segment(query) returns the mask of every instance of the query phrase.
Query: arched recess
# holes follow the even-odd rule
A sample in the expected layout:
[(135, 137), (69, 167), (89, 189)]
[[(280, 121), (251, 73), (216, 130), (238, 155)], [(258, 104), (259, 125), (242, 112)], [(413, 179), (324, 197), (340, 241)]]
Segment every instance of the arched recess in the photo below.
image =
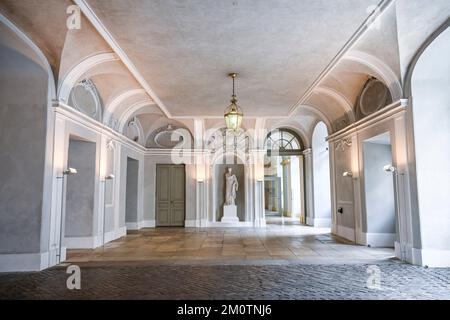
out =
[(101, 53), (87, 58), (82, 61), (71, 69), (60, 83), (58, 90), (58, 100), (59, 100), (65, 103), (68, 103), (70, 93), (72, 89), (79, 79), (87, 72), (91, 69), (101, 64), (113, 61), (118, 61), (119, 59), (116, 54), (112, 53)]
[(357, 65), (351, 68), (353, 70), (358, 70), (358, 65), (364, 67), (361, 72), (377, 78), (384, 82), (387, 87), (389, 88), (393, 101), (397, 101), (403, 98), (403, 92), (401, 84), (399, 78), (392, 69), (379, 59), (367, 53), (361, 51), (355, 50), (351, 50), (345, 54), (342, 58), (343, 62), (347, 61), (352, 62)]
[(296, 223), (304, 222), (305, 216), (305, 204), (306, 200), (305, 193), (304, 156), (305, 144), (298, 132), (286, 127), (273, 130), (267, 134), (264, 144), (267, 153), (265, 158), (264, 169), (264, 202), (265, 218), (268, 223), (279, 223), (284, 224), (286, 220)]
[[(420, 248), (415, 248), (413, 253), (418, 263), (424, 265), (450, 267), (450, 210), (448, 204), (448, 197), (450, 193), (450, 62), (450, 30), (448, 27), (438, 36), (415, 58), (416, 62), (411, 72), (410, 87), (413, 119), (417, 199), (420, 221)], [(412, 223), (418, 224), (419, 220)]]
[(312, 136), (312, 147), (313, 169), (313, 187), (314, 209), (312, 217), (307, 216), (307, 224), (317, 227), (331, 227), (331, 200), (330, 177), (330, 160), (328, 144), (326, 138), (328, 135), (328, 131), (326, 126), (323, 122), (319, 122), (315, 127)]
[(46, 56), (31, 39), (4, 16), (0, 14), (0, 91), (0, 155), (2, 170), (2, 185), (7, 187), (0, 194), (0, 229), (0, 271), (37, 271), (52, 265), (53, 249), (57, 239), (52, 237), (51, 222), (55, 212), (52, 207), (53, 162), (52, 158), (53, 140), (53, 117), (52, 106), (56, 95), (54, 75)]

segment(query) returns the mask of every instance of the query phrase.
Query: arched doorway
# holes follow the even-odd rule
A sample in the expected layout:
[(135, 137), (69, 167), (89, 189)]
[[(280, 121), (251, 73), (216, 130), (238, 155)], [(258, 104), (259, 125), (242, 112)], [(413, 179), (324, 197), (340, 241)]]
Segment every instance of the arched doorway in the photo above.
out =
[(264, 177), (265, 215), (267, 223), (299, 223), (304, 221), (304, 173), (303, 157), (302, 153), (303, 149), (303, 145), (299, 137), (293, 130), (283, 128), (272, 131), (267, 135), (265, 145), (267, 152), (264, 171), (265, 171)]
[(415, 163), (417, 190), (417, 199), (420, 221), (420, 245), (415, 244), (414, 255), (418, 264), (433, 266), (450, 266), (450, 209), (448, 205), (448, 200), (450, 193), (450, 61), (450, 31), (447, 27), (423, 52), (418, 59), (411, 76), (411, 88), (414, 136)]
[(313, 132), (312, 141), (313, 173), (313, 182), (314, 210), (311, 215), (307, 217), (307, 224), (316, 227), (331, 227), (331, 202), (330, 179), (330, 161), (328, 143), (325, 138), (328, 136), (328, 131), (326, 126), (323, 122), (319, 122), (316, 126)]

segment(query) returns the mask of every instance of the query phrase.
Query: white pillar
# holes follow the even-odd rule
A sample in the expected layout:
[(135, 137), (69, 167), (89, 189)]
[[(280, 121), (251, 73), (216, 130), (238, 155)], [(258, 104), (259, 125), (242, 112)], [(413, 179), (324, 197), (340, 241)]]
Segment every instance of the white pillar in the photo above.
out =
[(313, 183), (313, 172), (312, 153), (310, 148), (303, 151), (304, 160), (305, 168), (304, 174), (305, 178), (305, 192), (306, 198), (305, 196), (306, 202), (305, 206), (306, 208), (306, 218), (307, 216), (306, 223), (309, 225), (314, 225), (314, 206)]

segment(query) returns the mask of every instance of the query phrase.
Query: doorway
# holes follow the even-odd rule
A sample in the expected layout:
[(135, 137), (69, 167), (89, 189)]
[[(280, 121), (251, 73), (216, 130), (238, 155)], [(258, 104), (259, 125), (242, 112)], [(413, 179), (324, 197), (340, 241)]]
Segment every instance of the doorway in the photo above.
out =
[(366, 222), (363, 226), (363, 231), (366, 235), (366, 243), (372, 247), (394, 247), (396, 228), (396, 205), (394, 183), (394, 177), (392, 172), (385, 172), (385, 166), (392, 166), (393, 161), (390, 137), (389, 133), (385, 133), (375, 137), (365, 140), (363, 146), (364, 168), (364, 174)]
[(185, 165), (157, 164), (156, 169), (156, 227), (184, 227), (185, 221)]
[(303, 176), (304, 168), (304, 163), (302, 153), (302, 145), (299, 137), (294, 131), (287, 129), (278, 129), (269, 133), (266, 139), (266, 145), (267, 153), (265, 161), (264, 176), (265, 217), (267, 223), (288, 224), (300, 224), (303, 215), (302, 213), (304, 205), (304, 180)]

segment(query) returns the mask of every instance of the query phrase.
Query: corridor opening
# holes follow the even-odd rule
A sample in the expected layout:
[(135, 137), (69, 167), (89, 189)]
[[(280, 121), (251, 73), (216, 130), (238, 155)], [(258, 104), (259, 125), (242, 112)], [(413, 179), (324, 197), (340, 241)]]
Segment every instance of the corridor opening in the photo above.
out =
[(265, 159), (264, 178), (265, 218), (267, 223), (298, 224), (305, 221), (304, 206), (304, 165), (301, 140), (294, 131), (287, 129), (278, 129), (268, 134), (266, 141), (267, 154)]

